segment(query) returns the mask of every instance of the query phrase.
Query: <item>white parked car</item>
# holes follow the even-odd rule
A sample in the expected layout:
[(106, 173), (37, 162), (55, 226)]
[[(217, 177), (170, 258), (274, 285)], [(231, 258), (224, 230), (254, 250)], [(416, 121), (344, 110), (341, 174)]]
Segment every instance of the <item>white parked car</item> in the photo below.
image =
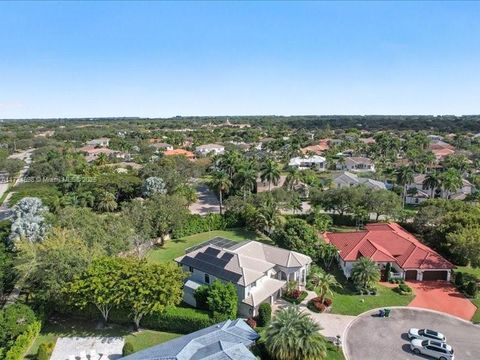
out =
[(408, 332), (408, 336), (410, 340), (417, 339), (426, 340), (430, 340), (442, 342), (446, 342), (446, 338), (443, 334), (433, 330), (429, 329), (421, 329), (411, 328)]
[(425, 340), (415, 339), (411, 341), (410, 347), (413, 352), (417, 355), (423, 354), (434, 358), (440, 360), (454, 360), (454, 352), (453, 348), (445, 343), (429, 340)]

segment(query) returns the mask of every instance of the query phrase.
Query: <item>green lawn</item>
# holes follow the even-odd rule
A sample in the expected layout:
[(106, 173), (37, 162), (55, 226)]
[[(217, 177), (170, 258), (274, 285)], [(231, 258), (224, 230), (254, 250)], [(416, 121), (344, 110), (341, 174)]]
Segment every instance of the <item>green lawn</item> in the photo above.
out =
[(168, 341), (182, 335), (179, 334), (147, 330), (136, 333), (132, 333), (131, 327), (116, 325), (110, 325), (108, 329), (96, 329), (97, 322), (77, 319), (59, 319), (57, 320), (51, 320), (45, 323), (39, 335), (28, 352), (26, 358), (29, 359), (35, 359), (35, 356), (41, 343), (46, 342), (55, 342), (59, 337), (76, 336), (84, 337), (89, 336), (100, 336), (125, 337), (125, 341), (131, 341), (134, 346), (135, 352), (148, 347)]
[(168, 341), (183, 335), (172, 333), (148, 330), (145, 330), (126, 336), (125, 341), (131, 342), (134, 348), (135, 352), (139, 351), (143, 349), (157, 345)]
[(147, 257), (150, 261), (157, 262), (165, 262), (173, 260), (175, 258), (185, 254), (185, 249), (201, 243), (215, 237), (223, 237), (234, 241), (253, 240), (259, 240), (255, 233), (241, 229), (231, 229), (233, 230), (221, 231), (214, 231), (201, 233), (178, 239), (172, 240), (167, 240), (164, 246), (155, 248), (148, 253)]
[(391, 288), (388, 288), (379, 284), (377, 286), (377, 295), (358, 295), (351, 283), (347, 282), (345, 278), (341, 272), (338, 269), (334, 274), (341, 285), (342, 283), (342, 288), (337, 288), (333, 289), (333, 298), (332, 313), (355, 316), (372, 309), (394, 306), (407, 306), (413, 299), (415, 295), (400, 295)]
[(327, 342), (327, 355), (326, 360), (344, 360), (345, 358), (341, 349), (338, 349), (333, 343), (329, 342)]

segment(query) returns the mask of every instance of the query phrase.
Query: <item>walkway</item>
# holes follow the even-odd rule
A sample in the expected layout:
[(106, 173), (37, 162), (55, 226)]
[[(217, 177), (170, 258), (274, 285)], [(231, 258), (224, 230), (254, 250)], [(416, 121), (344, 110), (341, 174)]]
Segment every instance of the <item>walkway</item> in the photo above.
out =
[[(304, 301), (299, 306), (302, 311), (308, 313), (313, 320), (319, 324), (321, 328), (320, 333), (328, 339), (333, 341), (339, 334), (342, 339), (345, 330), (348, 326), (356, 317), (352, 316), (326, 313), (315, 313), (308, 309), (306, 305), (309, 300), (317, 296), (314, 292), (308, 290), (308, 295)], [(273, 308), (274, 312), (291, 305), (291, 304), (282, 299), (279, 299), (274, 303)]]
[(471, 320), (476, 310), (476, 306), (462, 294), (449, 282), (437, 281), (433, 282), (408, 282), (408, 285), (412, 287), (416, 296), (412, 302), (407, 306), (414, 307), (425, 308), (442, 312), (467, 320)]

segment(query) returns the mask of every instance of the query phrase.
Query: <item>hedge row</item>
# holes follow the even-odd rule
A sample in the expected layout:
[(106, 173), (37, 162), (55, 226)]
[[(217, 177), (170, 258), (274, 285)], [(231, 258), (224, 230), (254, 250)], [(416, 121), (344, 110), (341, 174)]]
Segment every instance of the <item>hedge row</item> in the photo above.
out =
[[(172, 332), (186, 334), (196, 331), (214, 324), (213, 320), (210, 316), (210, 312), (198, 309), (187, 307), (168, 307), (164, 312), (145, 316), (141, 322), (141, 327), (159, 331)], [(57, 310), (72, 317), (72, 315), (93, 320), (97, 320), (101, 318), (99, 311), (93, 306), (88, 306), (82, 310), (71, 307)], [(109, 322), (118, 324), (127, 325), (133, 323), (128, 311), (120, 309), (112, 309), (109, 316)]]
[(205, 328), (214, 324), (214, 320), (210, 317), (208, 312), (204, 311), (199, 311), (198, 309), (188, 308), (172, 307), (161, 313), (148, 316), (142, 322), (142, 326), (151, 329), (162, 331), (186, 334)]
[(25, 354), (28, 350), (36, 338), (39, 334), (41, 329), (41, 321), (35, 321), (26, 328), (25, 332), (18, 336), (12, 346), (8, 351), (5, 356), (5, 360), (22, 360)]
[(196, 214), (190, 215), (184, 225), (180, 228), (173, 231), (173, 238), (180, 238), (191, 235), (199, 233), (217, 230), (224, 230), (234, 226), (231, 221), (219, 214), (213, 214), (213, 213), (203, 217)]

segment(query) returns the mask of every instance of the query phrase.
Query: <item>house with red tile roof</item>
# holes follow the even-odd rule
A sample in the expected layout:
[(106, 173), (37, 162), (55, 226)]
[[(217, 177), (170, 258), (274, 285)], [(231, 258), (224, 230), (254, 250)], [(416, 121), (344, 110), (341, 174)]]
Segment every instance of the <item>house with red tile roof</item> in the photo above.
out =
[(345, 276), (349, 278), (354, 264), (360, 257), (366, 257), (376, 262), (382, 271), (383, 281), (389, 277), (385, 272), (386, 264), (390, 263), (394, 277), (409, 280), (425, 281), (430, 280), (450, 280), (451, 271), (455, 266), (433, 250), (422, 243), (399, 225), (395, 223), (376, 223), (366, 225), (365, 230), (353, 232), (345, 232), (339, 233), (327, 232), (323, 234), (325, 241), (338, 249), (338, 259)]

